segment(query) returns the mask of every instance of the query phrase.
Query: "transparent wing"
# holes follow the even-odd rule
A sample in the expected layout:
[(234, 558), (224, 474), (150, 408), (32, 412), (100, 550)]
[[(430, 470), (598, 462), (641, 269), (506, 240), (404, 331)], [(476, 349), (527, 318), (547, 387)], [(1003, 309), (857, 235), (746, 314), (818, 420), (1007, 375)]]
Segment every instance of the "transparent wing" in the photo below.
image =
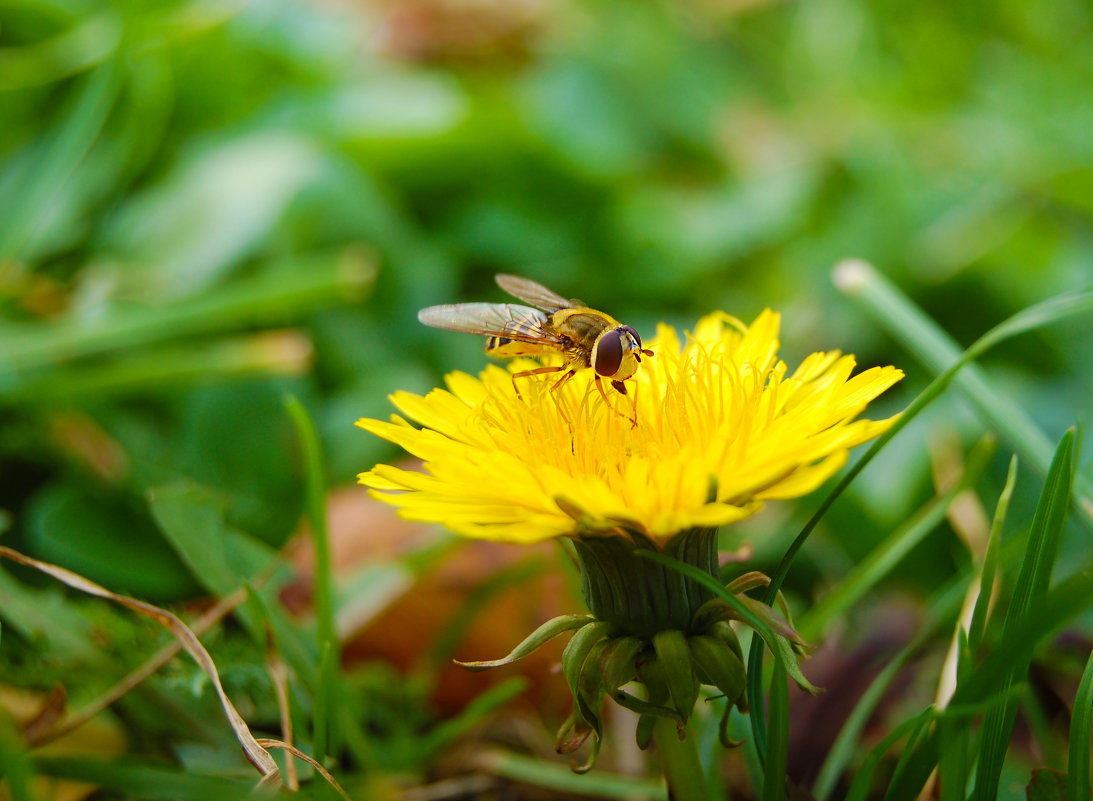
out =
[(523, 277), (506, 274), (499, 274), (494, 277), (498, 285), (508, 293), (525, 302), (551, 313), (555, 312), (561, 309), (577, 307), (583, 305), (578, 302), (565, 298), (537, 283)]
[(436, 328), (532, 343), (552, 345), (561, 347), (566, 341), (549, 327), (549, 317), (541, 310), (514, 304), (479, 303), (450, 304), (428, 307), (418, 312), (418, 320), (424, 324)]

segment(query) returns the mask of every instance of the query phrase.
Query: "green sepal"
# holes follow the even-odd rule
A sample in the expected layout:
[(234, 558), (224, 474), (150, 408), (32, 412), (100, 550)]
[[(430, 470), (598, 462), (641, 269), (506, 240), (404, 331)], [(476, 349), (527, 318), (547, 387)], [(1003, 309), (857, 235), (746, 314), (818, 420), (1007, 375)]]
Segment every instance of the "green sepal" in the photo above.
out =
[(698, 696), (699, 684), (695, 676), (691, 653), (685, 634), (677, 629), (668, 629), (656, 633), (653, 638), (653, 647), (662, 670), (669, 694), (675, 708), (681, 715), (684, 721), (688, 719)]
[(726, 621), (740, 618), (739, 614), (722, 598), (714, 598), (703, 604), (696, 612), (692, 620), (691, 631), (702, 632), (718, 621)]
[(703, 683), (715, 686), (727, 699), (730, 705), (734, 705), (740, 697), (744, 695), (746, 684), (746, 671), (741, 659), (726, 642), (707, 635), (694, 635), (687, 640), (698, 677)]
[(605, 690), (602, 677), (602, 664), (605, 651), (610, 642), (609, 638), (604, 638), (596, 642), (586, 656), (577, 681), (577, 689), (574, 693), (575, 711), (593, 728), (597, 741), (602, 737), (603, 726), (600, 712), (602, 708)]
[(655, 654), (638, 665), (638, 675), (641, 682), (646, 688), (650, 703), (659, 706), (666, 706), (670, 699), (670, 696), (663, 669)]
[(797, 684), (799, 688), (812, 695), (819, 695), (824, 691), (811, 684), (804, 675), (799, 665), (797, 655), (788, 639), (776, 635), (774, 639), (777, 648), (782, 657), (788, 675)]
[(628, 636), (622, 636), (611, 640), (607, 646), (602, 663), (602, 672), (603, 686), (606, 692), (613, 695), (619, 688), (633, 680), (636, 673), (636, 660), (644, 647), (645, 643), (636, 637)]
[(739, 601), (768, 626), (775, 635), (786, 640), (794, 646), (794, 651), (798, 647), (807, 649), (811, 647), (789, 623), (777, 611), (758, 600), (745, 596), (738, 596)]
[(723, 642), (736, 653), (739, 659), (743, 662), (744, 658), (742, 647), (739, 641), (738, 636), (735, 630), (728, 621), (721, 620), (714, 623), (706, 629), (705, 633), (710, 636)]
[(644, 716), (669, 718), (681, 725), (684, 723), (683, 717), (673, 708), (648, 702), (641, 699), (623, 690), (616, 690), (612, 696), (616, 703), (625, 708)]
[(602, 739), (591, 727), (577, 717), (576, 707), (557, 732), (555, 742), (555, 752), (561, 754), (570, 754), (574, 752), (593, 734), (589, 758), (583, 763), (578, 763), (574, 757), (570, 766), (572, 771), (579, 774), (585, 773), (592, 769), (599, 755)]
[(721, 745), (727, 749), (733, 749), (738, 747), (743, 744), (744, 740), (734, 740), (729, 735), (729, 727), (733, 703), (729, 702), (725, 705), (724, 713), (722, 713), (718, 732)]
[(576, 700), (579, 690), (579, 680), (584, 663), (588, 655), (595, 645), (606, 637), (611, 628), (609, 623), (594, 620), (587, 623), (575, 633), (566, 646), (562, 655), (562, 665), (563, 673)]
[(590, 615), (563, 615), (550, 620), (540, 626), (505, 657), (496, 660), (464, 662), (457, 660), (452, 660), (463, 667), (472, 671), (479, 671), (510, 664), (530, 654), (556, 636), (567, 631), (584, 627), (596, 620)]
[(577, 717), (576, 707), (557, 732), (555, 742), (555, 751), (560, 754), (568, 754), (576, 751), (593, 732), (592, 728)]
[(594, 766), (599, 754), (602, 742), (602, 738), (598, 736), (594, 736), (592, 742), (588, 758), (583, 764), (578, 764), (575, 757), (571, 762), (570, 768), (574, 773), (581, 774), (589, 772)]
[(656, 717), (651, 715), (641, 715), (636, 728), (635, 739), (636, 743), (640, 750), (647, 750), (652, 741), (653, 734), (656, 721)]
[(771, 580), (767, 575), (759, 571), (751, 571), (741, 575), (732, 581), (725, 585), (727, 591), (734, 595), (738, 595), (760, 587), (764, 587), (769, 586)]

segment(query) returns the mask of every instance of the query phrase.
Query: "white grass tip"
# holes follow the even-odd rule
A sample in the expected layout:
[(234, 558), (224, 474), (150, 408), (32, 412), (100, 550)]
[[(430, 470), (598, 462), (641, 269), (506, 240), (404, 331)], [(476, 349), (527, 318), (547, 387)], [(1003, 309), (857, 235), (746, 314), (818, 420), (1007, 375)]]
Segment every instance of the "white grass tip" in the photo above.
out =
[(872, 279), (875, 275), (875, 268), (866, 261), (859, 259), (847, 259), (837, 264), (834, 268), (832, 274), (833, 283), (842, 293), (853, 294)]

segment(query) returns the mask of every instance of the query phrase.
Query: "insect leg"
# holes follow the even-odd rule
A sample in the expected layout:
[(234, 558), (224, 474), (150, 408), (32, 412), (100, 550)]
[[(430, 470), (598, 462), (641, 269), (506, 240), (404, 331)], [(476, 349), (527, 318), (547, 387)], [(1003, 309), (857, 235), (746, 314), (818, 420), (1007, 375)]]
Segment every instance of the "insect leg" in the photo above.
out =
[[(561, 416), (572, 433), (572, 424), (557, 394), (559, 389), (574, 376), (576, 371), (573, 369), (568, 369), (551, 387), (550, 392)], [(556, 368), (560, 370), (565, 368)]]
[[(567, 369), (561, 366), (547, 366), (519, 372), (512, 375), (512, 383), (518, 399), (523, 400), (516, 381), (517, 378), (522, 378), (534, 375), (554, 373)], [(552, 388), (552, 390), (568, 379), (564, 375), (562, 380)], [(569, 371), (568, 376), (572, 377), (572, 371)]]
[[(635, 398), (635, 412), (634, 416), (629, 416), (625, 414), (613, 405), (608, 398), (603, 387), (601, 378), (598, 374), (595, 379), (596, 386), (607, 407), (614, 413), (630, 421), (633, 427), (637, 426), (636, 411), (636, 395)], [(627, 395), (627, 390), (625, 384), (620, 381), (611, 381), (612, 387), (622, 395)]]

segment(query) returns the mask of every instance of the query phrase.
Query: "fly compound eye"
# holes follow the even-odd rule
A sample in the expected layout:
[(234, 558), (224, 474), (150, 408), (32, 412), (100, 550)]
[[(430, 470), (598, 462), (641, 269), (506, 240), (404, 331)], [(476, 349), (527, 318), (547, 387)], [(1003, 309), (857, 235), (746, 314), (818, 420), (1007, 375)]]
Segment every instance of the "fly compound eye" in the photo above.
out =
[(601, 335), (595, 344), (592, 356), (592, 367), (598, 375), (605, 377), (612, 377), (618, 372), (622, 362), (624, 350), (622, 340), (623, 328), (616, 328), (608, 331)]
[(641, 349), (642, 342), (639, 334), (634, 328), (628, 325), (622, 325), (620, 330), (625, 332), (631, 336), (639, 349)]

